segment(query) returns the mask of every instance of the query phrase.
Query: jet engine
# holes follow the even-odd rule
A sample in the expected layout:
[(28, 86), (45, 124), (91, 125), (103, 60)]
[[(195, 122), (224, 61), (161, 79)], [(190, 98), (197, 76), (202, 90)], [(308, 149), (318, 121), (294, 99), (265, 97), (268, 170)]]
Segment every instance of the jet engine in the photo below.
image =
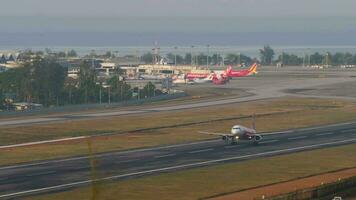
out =
[(253, 139), (254, 144), (258, 144), (263, 138), (261, 135), (255, 135)]

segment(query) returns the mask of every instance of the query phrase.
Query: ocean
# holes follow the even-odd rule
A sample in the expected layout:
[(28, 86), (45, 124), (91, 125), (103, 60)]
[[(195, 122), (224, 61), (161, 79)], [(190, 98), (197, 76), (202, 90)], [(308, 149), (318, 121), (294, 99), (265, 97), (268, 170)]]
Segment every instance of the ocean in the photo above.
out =
[[(356, 53), (356, 41), (352, 42), (354, 38), (352, 34), (350, 42), (346, 42), (347, 38), (335, 35), (333, 42), (320, 38), (314, 40), (308, 39), (303, 39), (305, 34), (297, 36), (297, 34), (291, 34), (290, 41), (276, 37), (261, 36), (264, 34), (240, 35), (242, 34), (204, 34), (203, 36), (199, 34), (184, 34), (172, 33), (156, 34), (148, 33), (150, 34), (96, 33), (54, 33), (38, 34), (34, 33), (28, 34), (11, 34), (9, 33), (5, 35), (0, 33), (0, 51), (21, 51), (30, 49), (35, 51), (39, 50), (44, 51), (47, 47), (53, 51), (68, 51), (72, 49), (76, 51), (79, 55), (85, 55), (95, 51), (96, 54), (103, 54), (110, 51), (120, 55), (134, 55), (138, 56), (151, 51), (155, 46), (159, 47), (160, 54), (175, 53), (182, 55), (191, 52), (196, 55), (201, 53), (206, 54), (217, 54), (226, 55), (230, 53), (238, 54), (239, 53), (252, 57), (259, 57), (259, 49), (268, 44), (274, 49), (277, 55), (283, 52), (288, 53), (292, 53), (300, 56), (317, 52), (324, 54), (325, 53), (345, 52)], [(317, 38), (317, 34), (313, 34), (313, 38)], [(330, 40), (331, 36), (327, 36)]]

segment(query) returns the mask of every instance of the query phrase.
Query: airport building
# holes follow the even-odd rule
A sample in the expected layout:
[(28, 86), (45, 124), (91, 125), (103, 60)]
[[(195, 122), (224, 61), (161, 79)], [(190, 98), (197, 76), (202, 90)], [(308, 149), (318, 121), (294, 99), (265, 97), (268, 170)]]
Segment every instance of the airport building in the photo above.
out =
[(201, 70), (198, 67), (189, 65), (181, 65), (177, 66), (175, 65), (139, 65), (137, 69), (137, 73), (142, 74), (161, 75), (172, 75), (185, 74), (194, 71)]

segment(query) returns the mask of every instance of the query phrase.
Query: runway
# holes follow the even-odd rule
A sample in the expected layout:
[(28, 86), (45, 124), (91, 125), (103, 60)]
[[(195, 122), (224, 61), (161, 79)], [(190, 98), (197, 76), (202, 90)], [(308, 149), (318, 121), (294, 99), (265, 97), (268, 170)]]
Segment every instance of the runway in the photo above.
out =
[[(270, 133), (264, 136), (264, 140), (257, 146), (244, 142), (234, 145), (225, 144), (222, 140), (218, 139), (191, 143), (134, 150), (122, 152), (113, 152), (95, 155), (94, 158), (98, 163), (96, 171), (100, 176), (98, 180), (106, 181), (113, 180), (122, 180), (126, 179), (200, 167), (233, 162), (237, 162), (259, 158), (284, 154), (347, 144), (356, 143), (356, 122), (327, 126), (294, 130), (276, 133)], [(89, 157), (84, 156), (63, 159), (29, 163), (19, 165), (0, 167), (0, 199), (10, 199), (43, 193), (58, 191), (86, 185), (90, 183), (91, 170)]]

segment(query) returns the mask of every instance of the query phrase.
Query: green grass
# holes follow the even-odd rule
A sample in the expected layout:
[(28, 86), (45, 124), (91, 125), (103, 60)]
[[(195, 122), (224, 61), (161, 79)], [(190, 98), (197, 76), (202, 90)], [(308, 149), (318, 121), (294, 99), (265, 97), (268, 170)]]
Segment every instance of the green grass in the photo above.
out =
[[(312, 175), (341, 169), (345, 168), (356, 167), (356, 156), (353, 155), (356, 150), (356, 144), (344, 146), (298, 153), (287, 155), (265, 158), (237, 163), (219, 165), (164, 174), (117, 182), (103, 182), (98, 185), (98, 199), (106, 200), (123, 199), (138, 200), (143, 199), (148, 200), (165, 199), (170, 200), (175, 199), (184, 200), (197, 199), (223, 193), (227, 193), (258, 186), (275, 183)], [(47, 195), (33, 197), (27, 199), (36, 200), (84, 199), (91, 199), (92, 192), (91, 187), (83, 187), (74, 190)]]

